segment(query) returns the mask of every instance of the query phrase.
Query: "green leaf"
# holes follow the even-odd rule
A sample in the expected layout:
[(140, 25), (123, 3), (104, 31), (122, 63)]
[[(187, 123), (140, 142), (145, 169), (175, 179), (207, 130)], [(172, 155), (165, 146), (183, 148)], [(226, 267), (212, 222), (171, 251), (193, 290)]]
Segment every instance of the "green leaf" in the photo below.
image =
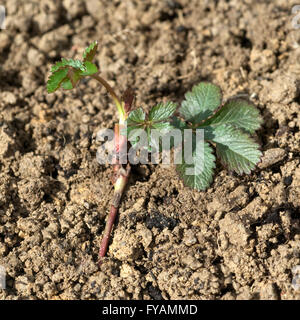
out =
[(239, 99), (235, 100), (231, 100), (226, 103), (218, 112), (209, 119), (203, 123), (200, 127), (207, 126), (215, 126), (225, 124), (231, 124), (243, 129), (250, 133), (252, 133), (259, 128), (262, 122), (262, 119), (257, 108), (250, 102), (246, 100)]
[(187, 121), (189, 121), (195, 124), (200, 122), (206, 119), (214, 113), (216, 109), (220, 106), (222, 97), (221, 91), (219, 87), (213, 84), (209, 83), (202, 82), (192, 88), (192, 92), (186, 93), (185, 98), (179, 111), (182, 117)]
[(89, 76), (98, 72), (96, 65), (91, 62), (96, 52), (98, 44), (95, 40), (86, 50), (83, 55), (83, 61), (71, 59), (62, 58), (61, 61), (55, 63), (51, 68), (52, 75), (49, 78), (47, 85), (47, 89), (49, 93), (53, 92), (61, 86), (65, 89), (70, 89), (74, 88), (79, 80), (84, 76)]
[(206, 138), (210, 139), (216, 143), (216, 149), (217, 155), (221, 160), (222, 163), (227, 166), (229, 170), (232, 170), (239, 174), (247, 173), (248, 174), (253, 170), (258, 162), (259, 162), (262, 155), (261, 151), (259, 150), (259, 146), (248, 134), (233, 126), (228, 124), (224, 124), (215, 128), (211, 127), (206, 129)]
[(80, 71), (85, 72), (86, 71), (86, 67), (83, 63), (83, 62), (79, 60), (75, 60), (71, 59), (68, 60), (64, 58), (62, 58), (61, 61), (57, 62), (56, 64), (52, 66), (51, 71), (52, 72), (54, 72), (60, 69), (64, 68), (71, 67), (75, 69), (79, 69)]
[(142, 108), (138, 108), (132, 111), (131, 111), (128, 117), (128, 123), (143, 123), (145, 120), (145, 113)]
[(94, 74), (98, 72), (97, 66), (94, 64), (88, 61), (87, 61), (83, 63), (85, 64), (84, 65), (86, 69), (86, 71), (85, 72), (81, 72), (81, 76), (88, 76)]
[(88, 48), (86, 48), (83, 54), (83, 60), (84, 62), (89, 61), (91, 62), (93, 59), (97, 51), (98, 46), (98, 42), (97, 41), (93, 41), (95, 42), (92, 42)]
[(67, 78), (63, 81), (61, 85), (63, 88), (64, 89), (69, 90), (74, 88), (79, 80), (81, 79), (81, 74), (82, 74), (80, 70), (69, 70), (68, 73)]
[(48, 93), (51, 93), (58, 89), (61, 85), (65, 89), (72, 89), (80, 79), (82, 73), (87, 71), (87, 67), (81, 61), (72, 59), (68, 60), (63, 58), (60, 62), (58, 62), (53, 66), (51, 68), (52, 75), (50, 77), (48, 81), (47, 86)]
[(47, 82), (47, 89), (48, 93), (51, 93), (55, 91), (59, 88), (61, 84), (66, 78), (68, 73), (68, 69), (60, 69), (53, 73), (49, 78)]
[(70, 78), (69, 80), (68, 78), (64, 80), (61, 85), (63, 89), (68, 90), (70, 90), (74, 88), (72, 82), (71, 83)]
[(173, 115), (173, 114), (176, 110), (177, 107), (175, 103), (171, 102), (168, 102), (164, 103), (160, 103), (152, 108), (149, 113), (149, 120), (152, 121), (159, 121), (166, 120)]
[[(193, 164), (187, 164), (184, 160), (182, 164), (177, 164), (176, 168), (180, 176), (183, 180), (186, 185), (192, 188), (199, 190), (205, 190), (211, 183), (213, 179), (213, 171), (215, 167), (215, 157), (213, 154), (213, 150), (207, 142), (204, 142), (203, 151), (205, 152), (196, 152), (195, 146), (193, 146), (193, 153), (192, 151), (193, 159)], [(187, 174), (187, 169), (192, 169), (193, 167), (196, 174)], [(197, 147), (200, 147), (199, 142)]]

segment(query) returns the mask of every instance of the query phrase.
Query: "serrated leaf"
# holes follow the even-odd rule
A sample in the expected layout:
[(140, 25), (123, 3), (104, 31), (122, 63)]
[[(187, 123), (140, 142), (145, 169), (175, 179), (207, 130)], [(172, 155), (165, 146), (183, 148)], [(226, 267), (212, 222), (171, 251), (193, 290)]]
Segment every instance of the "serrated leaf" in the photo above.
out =
[(66, 79), (68, 72), (68, 70), (66, 69), (60, 69), (62, 70), (58, 70), (52, 74), (49, 78), (47, 82), (47, 89), (48, 93), (51, 93), (57, 90), (60, 86), (62, 82)]
[(98, 42), (96, 41), (95, 41), (91, 43), (89, 47), (86, 48), (83, 54), (83, 61), (90, 61), (90, 63), (93, 59), (97, 51), (98, 46)]
[(81, 71), (81, 76), (88, 76), (94, 74), (98, 72), (97, 66), (94, 64), (88, 61), (86, 61), (85, 60), (84, 65), (86, 69), (86, 71), (82, 72)]
[(149, 120), (152, 121), (159, 121), (166, 120), (172, 116), (176, 110), (177, 107), (175, 103), (171, 102), (167, 102), (165, 103), (160, 103), (152, 108), (149, 113)]
[(56, 64), (51, 67), (51, 72), (54, 72), (60, 69), (68, 67), (73, 67), (71, 68), (77, 69), (83, 72), (87, 71), (86, 70), (86, 68), (82, 61), (78, 60), (69, 59), (62, 58), (61, 61), (57, 62)]
[[(199, 190), (204, 190), (208, 188), (211, 183), (213, 179), (213, 171), (215, 167), (215, 157), (213, 154), (213, 150), (207, 142), (204, 142), (203, 148), (204, 152), (198, 152), (197, 154), (195, 147), (193, 149), (193, 153), (194, 161), (193, 165), (187, 164), (184, 162), (176, 166), (178, 172), (180, 176), (183, 180), (186, 185), (192, 188)], [(194, 174), (188, 175), (187, 173), (187, 169), (194, 168), (195, 172), (201, 172), (198, 174)]]
[(192, 88), (192, 91), (185, 94), (185, 99), (182, 103), (181, 107), (179, 111), (182, 117), (187, 121), (189, 121), (195, 124), (200, 122), (206, 119), (214, 113), (216, 109), (220, 106), (222, 97), (221, 91), (219, 87), (213, 84), (209, 83), (202, 82)]
[(128, 117), (128, 122), (130, 126), (130, 123), (143, 123), (145, 120), (145, 113), (142, 108), (138, 108), (132, 111), (131, 111)]
[(251, 103), (246, 100), (238, 99), (236, 100), (231, 100), (226, 103), (218, 112), (205, 122), (202, 126), (215, 126), (225, 124), (230, 124), (243, 129), (251, 133), (252, 133), (259, 128), (262, 122), (262, 119), (259, 113), (259, 110)]
[(216, 149), (217, 155), (221, 160), (222, 163), (227, 166), (228, 169), (234, 171), (239, 174), (247, 173), (248, 174), (254, 169), (256, 165), (260, 160), (262, 154), (257, 143), (246, 133), (235, 127), (231, 125), (224, 124), (214, 128), (212, 127), (206, 129), (206, 137), (210, 139), (216, 143)]
[(62, 58), (61, 60), (51, 67), (52, 74), (49, 79), (47, 83), (47, 89), (49, 93), (53, 92), (61, 86), (65, 89), (71, 89), (75, 87), (80, 78), (84, 76), (88, 76), (94, 74), (98, 72), (97, 66), (90, 61), (94, 57), (97, 47), (97, 42), (93, 42), (85, 51), (83, 55), (85, 61), (83, 62), (79, 60), (69, 59)]

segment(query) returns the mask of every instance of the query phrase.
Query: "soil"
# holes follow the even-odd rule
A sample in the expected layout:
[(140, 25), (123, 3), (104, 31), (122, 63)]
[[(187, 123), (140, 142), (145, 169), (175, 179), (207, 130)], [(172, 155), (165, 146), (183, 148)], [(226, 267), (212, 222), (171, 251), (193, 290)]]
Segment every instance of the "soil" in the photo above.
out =
[[(6, 8), (6, 29), (0, 32), (0, 263), (6, 268), (7, 290), (0, 290), (0, 299), (284, 299), (300, 299), (300, 286), (295, 283), (297, 267), (300, 263), (300, 115), (299, 110), (300, 30), (292, 27), (294, 1), (284, 0), (269, 1), (127, 0), (60, 0), (5, 0), (1, 2)], [(97, 265), (97, 255), (112, 194), (111, 167), (101, 166), (96, 161), (97, 143), (95, 137), (99, 128), (112, 128), (117, 119), (115, 110), (104, 90), (93, 80), (82, 81), (76, 90), (47, 94), (45, 86), (51, 64), (63, 57), (80, 57), (84, 49), (94, 39), (101, 44), (96, 60), (105, 78), (121, 93), (129, 86), (136, 89), (136, 106), (142, 106), (147, 110), (154, 104), (163, 100), (182, 101), (184, 93), (201, 80), (210, 81), (221, 86), (225, 100), (233, 96), (247, 97), (257, 105), (265, 121), (256, 136), (264, 153), (261, 163), (251, 175), (239, 176), (227, 170), (218, 163), (213, 184), (204, 193), (191, 190), (179, 180), (174, 167), (143, 165), (134, 167), (120, 210), (107, 256), (100, 270)]]

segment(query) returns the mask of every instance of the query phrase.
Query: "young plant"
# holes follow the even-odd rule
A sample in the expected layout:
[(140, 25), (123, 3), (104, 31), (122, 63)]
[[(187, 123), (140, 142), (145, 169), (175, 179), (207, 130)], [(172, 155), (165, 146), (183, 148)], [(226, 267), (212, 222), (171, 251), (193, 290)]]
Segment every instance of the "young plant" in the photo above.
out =
[[(108, 83), (100, 76), (96, 65), (92, 63), (97, 50), (98, 42), (93, 42), (84, 52), (82, 60), (63, 59), (51, 67), (51, 75), (47, 83), (47, 89), (50, 94), (60, 88), (73, 90), (81, 79), (88, 76), (97, 81), (105, 87), (115, 103), (119, 117), (119, 123), (115, 125), (114, 143), (115, 147), (113, 157), (114, 175), (113, 179), (114, 191), (110, 212), (106, 224), (102, 241), (100, 245), (99, 258), (100, 263), (106, 253), (112, 228), (130, 172), (130, 163), (136, 164), (130, 154), (133, 149), (135, 155), (144, 153), (145, 164), (150, 153), (155, 154), (172, 147), (180, 149), (178, 155), (181, 161), (177, 162), (177, 170), (186, 185), (197, 190), (204, 190), (211, 184), (216, 160), (212, 146), (216, 147), (216, 154), (227, 168), (239, 174), (245, 173), (249, 174), (260, 160), (261, 154), (259, 147), (249, 135), (260, 127), (262, 120), (256, 107), (248, 101), (240, 99), (232, 99), (222, 105), (222, 96), (220, 88), (214, 84), (202, 82), (192, 88), (192, 92), (187, 92), (179, 110), (179, 116), (174, 116), (177, 106), (172, 102), (161, 103), (151, 108), (147, 116), (141, 107), (131, 111), (134, 96), (131, 90), (127, 89), (120, 99)], [(174, 141), (172, 145), (165, 147), (155, 136), (152, 132), (158, 131), (161, 138), (166, 137), (175, 128), (183, 138), (179, 143)], [(127, 145), (127, 135), (132, 146), (128, 152)], [(125, 150), (125, 162), (121, 155), (121, 150)]]
[(99, 74), (98, 68), (92, 61), (97, 51), (98, 43), (95, 41), (84, 51), (82, 60), (75, 60), (62, 58), (61, 61), (52, 66), (50, 76), (47, 83), (47, 89), (48, 93), (54, 92), (61, 87), (68, 90), (75, 88), (79, 81), (83, 78), (88, 76), (97, 81), (106, 88), (107, 91), (113, 100), (118, 112), (119, 120), (119, 124), (115, 124), (115, 153), (113, 161), (114, 169), (114, 176), (112, 177), (114, 186), (114, 192), (110, 212), (106, 224), (102, 241), (100, 246), (99, 257), (99, 264), (106, 253), (113, 224), (116, 217), (122, 195), (128, 180), (130, 172), (130, 167), (129, 163), (125, 166), (120, 163), (118, 156), (120, 149), (124, 149), (124, 144), (127, 148), (127, 140), (125, 136), (120, 134), (120, 130), (126, 125), (126, 121), (134, 98), (132, 91), (128, 89), (125, 91), (121, 99), (117, 95), (111, 86)]

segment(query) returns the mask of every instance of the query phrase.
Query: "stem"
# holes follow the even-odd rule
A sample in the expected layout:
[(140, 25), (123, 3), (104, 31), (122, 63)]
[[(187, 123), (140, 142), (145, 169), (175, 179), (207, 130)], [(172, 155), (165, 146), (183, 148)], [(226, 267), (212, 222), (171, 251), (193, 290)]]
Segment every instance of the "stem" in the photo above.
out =
[(128, 162), (126, 168), (126, 169), (119, 163), (119, 159), (118, 155), (120, 150), (126, 145), (127, 147), (127, 138), (120, 134), (120, 126), (117, 124), (115, 127), (115, 156), (113, 160), (114, 166), (114, 172), (115, 176), (114, 185), (114, 193), (111, 207), (106, 224), (103, 238), (101, 242), (99, 253), (99, 264), (101, 265), (103, 257), (104, 257), (107, 251), (108, 246), (113, 225), (117, 214), (121, 199), (127, 183), (129, 177), (130, 171), (130, 166)]
[(125, 118), (125, 113), (124, 109), (120, 100), (113, 89), (108, 83), (107, 81), (98, 75), (96, 74), (94, 74), (90, 76), (102, 84), (110, 94), (115, 103), (118, 110), (120, 116), (120, 120), (124, 120)]
[(129, 165), (126, 171), (122, 166), (119, 171), (119, 175), (114, 186), (115, 188), (114, 194), (110, 211), (106, 224), (103, 238), (101, 242), (99, 253), (99, 264), (101, 265), (103, 257), (104, 257), (107, 251), (110, 238), (110, 236), (115, 219), (118, 212), (118, 210), (121, 198), (124, 190), (127, 183), (130, 172), (130, 167)]
[(111, 207), (110, 212), (107, 219), (105, 228), (103, 238), (100, 245), (99, 256), (99, 265), (101, 265), (103, 257), (104, 257), (107, 251), (111, 233), (114, 222), (119, 208), (120, 202), (128, 180), (130, 173), (130, 164), (127, 162), (126, 170), (121, 164), (127, 161), (120, 161), (120, 154), (124, 155), (124, 150), (126, 150), (126, 156), (127, 154), (127, 136), (120, 134), (121, 129), (125, 127), (127, 117), (130, 109), (133, 102), (134, 96), (132, 90), (127, 90), (124, 99), (120, 100), (110, 85), (103, 78), (96, 74), (90, 76), (99, 82), (103, 85), (110, 94), (114, 101), (118, 110), (119, 114), (119, 123), (115, 127), (115, 154), (113, 159), (114, 171), (113, 183), (114, 185), (114, 193)]

